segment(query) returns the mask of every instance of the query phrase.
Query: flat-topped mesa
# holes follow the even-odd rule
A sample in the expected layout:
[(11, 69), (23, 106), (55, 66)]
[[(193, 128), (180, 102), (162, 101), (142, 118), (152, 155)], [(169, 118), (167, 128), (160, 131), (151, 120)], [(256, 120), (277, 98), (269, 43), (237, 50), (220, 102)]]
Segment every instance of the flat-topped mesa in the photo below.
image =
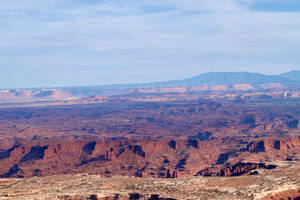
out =
[[(228, 141), (215, 139), (206, 140), (212, 135), (208, 132), (185, 138), (131, 139), (125, 138), (114, 139), (104, 138), (96, 138), (90, 139), (84, 138), (72, 139), (60, 138), (29, 140), (22, 140), (16, 143), (10, 148), (0, 153), (0, 177), (20, 177), (43, 176), (70, 173), (83, 173), (100, 174), (105, 176), (122, 175), (142, 177), (160, 177), (171, 178), (192, 176), (198, 173), (198, 175), (204, 175), (216, 173), (209, 168), (215, 165), (222, 167), (223, 172), (217, 171), (217, 175), (240, 174), (238, 175), (248, 174), (248, 168), (257, 168), (262, 167), (258, 164), (244, 165), (243, 164), (236, 166), (231, 164), (241, 159), (245, 155), (255, 158), (258, 153), (259, 159), (263, 160), (270, 156), (274, 156), (283, 160), (290, 158), (290, 156), (296, 155), (300, 148), (300, 141), (299, 137), (274, 138), (270, 139), (257, 140), (250, 142), (244, 142), (228, 139)], [(232, 146), (236, 146), (236, 150), (225, 151), (229, 144)], [(239, 169), (247, 171), (239, 173)]]
[(298, 136), (289, 136), (291, 137), (279, 138), (277, 139), (273, 138), (269, 138), (260, 140), (256, 140), (252, 142), (248, 145), (248, 150), (251, 152), (267, 152), (277, 150), (284, 151), (288, 151), (292, 149), (299, 148), (300, 148), (300, 137)]
[[(72, 173), (80, 173), (85, 172), (106, 175), (104, 176), (119, 175), (126, 175), (142, 177), (159, 177), (174, 178), (180, 176), (186, 176), (186, 170), (191, 171), (196, 171), (206, 163), (215, 162), (215, 160), (206, 159), (205, 156), (210, 149), (214, 149), (215, 143), (213, 142), (185, 139), (165, 139), (167, 138), (149, 140), (143, 139), (138, 140), (130, 139), (122, 139), (114, 140), (101, 138), (95, 139), (41, 139), (28, 141), (24, 140), (17, 143), (13, 146), (0, 154), (0, 177), (20, 177), (43, 176), (55, 174)], [(212, 152), (211, 157), (217, 157), (218, 152)], [(191, 168), (197, 162), (197, 166), (195, 169)], [(194, 156), (187, 160), (189, 154)], [(196, 159), (199, 155), (203, 159)], [(182, 156), (177, 154), (181, 152)]]

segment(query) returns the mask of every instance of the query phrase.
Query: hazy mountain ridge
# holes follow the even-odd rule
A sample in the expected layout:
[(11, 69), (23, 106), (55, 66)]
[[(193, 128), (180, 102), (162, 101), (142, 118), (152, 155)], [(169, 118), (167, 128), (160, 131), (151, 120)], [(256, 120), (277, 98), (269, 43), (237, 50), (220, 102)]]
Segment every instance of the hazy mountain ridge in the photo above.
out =
[(155, 93), (193, 91), (192, 87), (194, 87), (195, 91), (226, 90), (263, 90), (273, 88), (285, 87), (290, 88), (296, 88), (300, 87), (300, 71), (293, 71), (277, 75), (266, 75), (258, 73), (244, 72), (211, 72), (198, 75), (193, 77), (180, 80), (176, 80), (157, 82), (150, 83), (132, 84), (103, 85), (95, 86), (60, 87), (52, 88), (20, 89), (0, 90), (0, 100), (5, 101), (16, 101), (35, 98), (52, 100), (55, 99), (67, 99), (80, 97), (95, 96), (93, 95), (107, 96), (122, 95), (130, 93), (133, 89), (147, 89), (143, 92), (150, 93), (151, 91)]
[(243, 72), (208, 72), (210, 73), (205, 73), (191, 78), (175, 81), (166, 82), (162, 82), (163, 86), (165, 84), (163, 83), (177, 85), (179, 84), (189, 86), (196, 86), (205, 84), (212, 85), (221, 85), (242, 84), (249, 84), (254, 85), (268, 83), (279, 83), (284, 84), (294, 82), (296, 81), (294, 79), (290, 79), (281, 75), (265, 75), (257, 73)]
[(79, 96), (95, 95), (93, 94), (103, 95), (103, 90), (112, 90), (119, 91), (131, 89), (142, 88), (151, 88), (170, 87), (187, 86), (214, 85), (222, 85), (245, 84), (250, 84), (256, 86), (260, 84), (275, 83), (279, 83), (285, 86), (300, 86), (300, 75), (300, 71), (293, 71), (277, 75), (266, 75), (258, 73), (244, 72), (210, 72), (201, 74), (193, 77), (180, 80), (176, 80), (157, 82), (150, 83), (132, 84), (123, 84), (95, 86), (74, 87), (62, 88), (62, 89), (70, 92), (74, 95)]
[(300, 71), (289, 71), (291, 72), (284, 73), (279, 76), (284, 77), (288, 79), (296, 81), (300, 81)]
[(176, 80), (157, 82), (150, 83), (132, 84), (105, 85), (101, 86), (93, 86), (81, 87), (84, 88), (91, 87), (96, 88), (100, 87), (104, 89), (116, 88), (121, 89), (127, 88), (146, 87), (154, 87), (177, 86), (183, 85), (190, 86), (196, 86), (205, 84), (212, 85), (216, 85), (223, 84), (227, 85), (232, 84), (254, 84), (252, 85), (267, 83), (279, 83), (283, 84), (288, 83), (293, 83), (300, 82), (300, 71), (293, 71), (277, 75), (267, 75), (258, 73), (244, 72), (211, 72), (205, 73), (189, 78), (180, 80)]

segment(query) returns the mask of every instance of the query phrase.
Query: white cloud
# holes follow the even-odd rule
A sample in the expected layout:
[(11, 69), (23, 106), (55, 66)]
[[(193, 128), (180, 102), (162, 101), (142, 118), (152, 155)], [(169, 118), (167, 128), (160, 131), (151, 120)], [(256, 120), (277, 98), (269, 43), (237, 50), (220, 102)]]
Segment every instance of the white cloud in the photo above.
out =
[[(128, 74), (135, 74), (139, 71), (147, 71), (152, 68), (159, 72), (163, 67), (165, 72), (172, 69), (172, 75), (182, 75), (183, 68), (188, 68), (186, 75), (208, 71), (216, 71), (222, 66), (227, 66), (228, 71), (237, 70), (239, 66), (243, 66), (250, 71), (268, 72), (269, 68), (264, 69), (260, 66), (298, 66), (300, 59), (295, 57), (290, 52), (300, 52), (300, 12), (264, 12), (248, 8), (255, 1), (251, 0), (138, 0), (91, 1), (45, 0), (10, 1), (0, 0), (0, 52), (5, 58), (0, 60), (0, 72), (3, 65), (18, 68), (42, 67), (49, 69), (59, 66), (99, 66), (99, 71), (110, 68), (113, 72), (121, 68), (128, 69)], [(278, 67), (277, 71), (285, 70)], [(74, 73), (77, 67), (73, 67)]]

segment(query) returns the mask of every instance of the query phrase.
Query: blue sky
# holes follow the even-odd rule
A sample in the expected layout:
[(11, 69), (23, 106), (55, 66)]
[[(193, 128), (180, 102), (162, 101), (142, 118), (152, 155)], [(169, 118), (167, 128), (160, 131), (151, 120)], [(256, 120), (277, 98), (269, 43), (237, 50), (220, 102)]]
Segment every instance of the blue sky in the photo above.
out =
[(41, 0), (0, 0), (0, 88), (50, 87), (61, 86), (95, 85), (125, 83), (136, 83), (178, 79), (189, 77), (211, 71), (244, 71), (274, 74), (294, 70), (300, 70), (300, 0), (294, 0)]

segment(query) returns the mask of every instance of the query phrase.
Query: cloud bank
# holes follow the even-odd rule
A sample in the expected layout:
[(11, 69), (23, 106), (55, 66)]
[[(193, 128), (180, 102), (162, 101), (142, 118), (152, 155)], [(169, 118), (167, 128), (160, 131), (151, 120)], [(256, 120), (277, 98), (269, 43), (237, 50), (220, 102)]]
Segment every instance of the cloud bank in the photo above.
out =
[(210, 71), (252, 71), (266, 73), (278, 73), (294, 69), (300, 69), (300, 3), (294, 0), (194, 0), (71, 0), (38, 0), (14, 1), (0, 0), (0, 72), (5, 76), (0, 82), (1, 88), (10, 87), (36, 87), (74, 85), (92, 85), (120, 83), (145, 82), (172, 79), (179, 79)]

